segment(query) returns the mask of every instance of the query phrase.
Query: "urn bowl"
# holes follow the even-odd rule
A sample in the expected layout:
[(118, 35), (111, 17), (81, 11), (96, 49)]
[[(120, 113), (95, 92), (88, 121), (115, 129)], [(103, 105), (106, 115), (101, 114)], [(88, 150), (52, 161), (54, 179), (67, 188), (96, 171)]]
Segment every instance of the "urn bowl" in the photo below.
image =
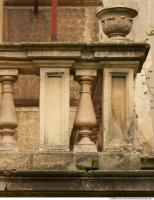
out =
[(110, 38), (118, 37), (119, 38), (125, 38), (130, 32), (132, 28), (133, 20), (137, 15), (138, 13), (137, 11), (131, 8), (123, 7), (114, 7), (110, 8), (106, 8), (97, 13), (97, 16), (101, 21), (103, 32)]

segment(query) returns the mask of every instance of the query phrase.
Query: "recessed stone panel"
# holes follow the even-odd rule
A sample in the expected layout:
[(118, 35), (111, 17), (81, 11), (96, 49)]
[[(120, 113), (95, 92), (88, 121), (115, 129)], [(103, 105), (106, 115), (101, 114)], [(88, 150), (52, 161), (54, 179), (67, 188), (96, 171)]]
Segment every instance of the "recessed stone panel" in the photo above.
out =
[(69, 136), (70, 138), (69, 131), (69, 96), (70, 90), (69, 69), (64, 69), (44, 68), (46, 69), (41, 69), (40, 92), (40, 150), (45, 150), (64, 151), (68, 151), (69, 149)]

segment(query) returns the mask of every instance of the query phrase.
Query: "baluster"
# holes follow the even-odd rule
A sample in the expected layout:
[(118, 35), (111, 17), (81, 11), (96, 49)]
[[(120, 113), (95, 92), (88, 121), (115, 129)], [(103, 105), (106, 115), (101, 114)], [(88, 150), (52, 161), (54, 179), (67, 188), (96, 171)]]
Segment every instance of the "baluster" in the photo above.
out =
[(91, 88), (95, 77), (97, 73), (96, 70), (92, 70), (82, 69), (76, 71), (76, 74), (78, 77), (79, 82), (81, 86), (81, 93), (80, 100), (76, 115), (75, 120), (75, 125), (79, 130), (80, 137), (81, 139), (78, 143), (74, 145), (74, 152), (97, 152), (97, 148), (95, 143), (92, 140), (91, 142), (90, 136), (92, 132), (92, 130), (96, 125), (96, 117), (92, 100), (91, 93)]
[(1, 139), (0, 150), (15, 150), (17, 145), (16, 144), (16, 140), (14, 139), (15, 129), (17, 126), (16, 110), (15, 107), (13, 97), (13, 85), (17, 78), (18, 71), (16, 70), (0, 70), (0, 82), (2, 87), (1, 91), (1, 95), (0, 114), (0, 131)]

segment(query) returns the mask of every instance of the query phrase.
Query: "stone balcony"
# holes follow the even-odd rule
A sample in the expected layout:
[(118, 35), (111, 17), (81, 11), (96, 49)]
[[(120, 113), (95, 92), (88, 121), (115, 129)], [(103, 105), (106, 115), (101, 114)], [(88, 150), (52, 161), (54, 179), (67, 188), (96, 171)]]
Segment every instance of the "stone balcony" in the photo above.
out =
[[(136, 75), (140, 72), (147, 57), (150, 46), (145, 43), (136, 43), (125, 37), (130, 33), (133, 23), (133, 19), (137, 16), (138, 12), (136, 8), (132, 7), (125, 1), (120, 1), (123, 5), (115, 0), (113, 5), (110, 1), (85, 0), (81, 1), (61, 0), (59, 6), (99, 6), (101, 1), (104, 7), (97, 13), (103, 32), (109, 37), (102, 43), (26, 43), (0, 43), (0, 50), (0, 173), (0, 196), (107, 196), (153, 195), (154, 181), (154, 158), (152, 154), (145, 158), (143, 152), (140, 152), (135, 142), (137, 133), (137, 120), (134, 97)], [(5, 0), (4, 6), (33, 6), (34, 1)], [(39, 0), (40, 6), (49, 6), (51, 2), (47, 0)], [(30, 90), (30, 98), (25, 98), (26, 88)]]
[[(0, 169), (3, 170), (67, 170), (78, 170), (78, 166), (82, 166), (88, 169), (92, 167), (101, 170), (132, 169), (141, 169), (141, 159), (140, 154), (135, 151), (133, 137), (135, 133), (134, 126), (134, 104), (133, 100), (134, 84), (134, 80), (136, 73), (140, 72), (149, 50), (149, 45), (144, 43), (118, 42), (106, 43), (93, 43), (89, 44), (85, 43), (19, 43), (5, 43), (0, 45), (0, 79), (2, 87), (1, 92), (1, 101), (0, 124), (1, 134), (0, 149), (1, 153), (0, 162)], [(22, 107), (14, 106), (19, 104), (18, 100), (13, 100), (13, 84), (17, 81), (18, 75), (35, 75), (40, 77), (40, 92), (39, 105), (26, 108), (26, 102), (22, 102)], [(81, 87), (79, 102), (73, 106), (71, 97), (70, 86), (70, 76), (73, 76), (79, 83)], [(28, 150), (25, 154), (21, 149), (26, 142)], [(118, 165), (111, 161), (122, 158)], [(36, 141), (35, 149), (31, 146), (32, 140)], [(28, 141), (24, 141), (24, 134), (28, 134)], [(91, 166), (94, 160), (96, 166)]]
[[(144, 43), (118, 42), (106, 42), (104, 43), (30, 43), (5, 43), (0, 45), (0, 70), (1, 92), (0, 117), (0, 172), (1, 176), (0, 181), (0, 196), (96, 196), (101, 196), (112, 195), (116, 196), (125, 194), (130, 195), (151, 195), (153, 188), (153, 171), (147, 171), (142, 169), (153, 169), (152, 158), (145, 164), (141, 154), (136, 151), (134, 144), (135, 127), (134, 102), (134, 82), (136, 74), (140, 72), (149, 50), (149, 45)], [(18, 81), (19, 76), (23, 77), (28, 75), (37, 75), (40, 83), (40, 93), (39, 100), (29, 100), (13, 99), (13, 84)], [(72, 94), (75, 88), (71, 86), (70, 81), (71, 77), (79, 83), (80, 94), (77, 103), (74, 99)]]

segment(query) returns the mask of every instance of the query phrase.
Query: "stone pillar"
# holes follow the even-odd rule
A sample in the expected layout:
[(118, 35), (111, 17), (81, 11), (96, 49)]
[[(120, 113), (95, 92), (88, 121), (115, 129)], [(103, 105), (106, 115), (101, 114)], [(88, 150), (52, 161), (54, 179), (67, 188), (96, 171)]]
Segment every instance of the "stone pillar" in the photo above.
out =
[(69, 151), (69, 136), (70, 138), (69, 131), (69, 97), (70, 88), (69, 84), (70, 84), (69, 76), (70, 78), (69, 69), (59, 68), (42, 68), (40, 71), (40, 151), (49, 151), (64, 152)]
[(95, 76), (96, 78), (97, 72), (96, 70), (81, 69), (77, 69), (79, 70), (76, 70), (76, 75), (81, 86), (81, 93), (80, 100), (76, 115), (75, 120), (75, 126), (79, 129), (80, 141), (75, 144), (74, 147), (73, 151), (76, 152), (97, 152), (97, 148), (95, 143), (90, 139), (90, 134), (92, 133), (92, 129), (96, 126), (96, 117), (92, 100), (91, 93), (91, 89)]
[(3, 8), (4, 1), (2, 0), (0, 0), (0, 42), (3, 42), (3, 23), (4, 19), (3, 14), (4, 16), (3, 12), (4, 14), (4, 6)]
[(103, 139), (103, 147), (104, 151), (110, 150), (111, 151), (120, 151), (126, 149), (131, 151), (133, 147), (134, 129), (134, 73), (134, 69), (129, 68), (125, 67), (130, 65), (126, 63), (122, 63), (124, 68), (119, 68), (114, 65), (110, 62), (110, 68), (104, 68), (103, 83), (103, 107), (102, 105), (103, 111), (103, 119), (102, 123), (104, 128)]
[(0, 70), (0, 80), (2, 88), (1, 94), (0, 113), (0, 131), (1, 139), (0, 146), (0, 150), (4, 150), (8, 151), (12, 150), (13, 151), (17, 149), (17, 144), (15, 138), (14, 139), (15, 130), (17, 127), (17, 122), (16, 111), (13, 98), (13, 85), (16, 80), (17, 80), (18, 70), (14, 69), (11, 69), (7, 70)]
[[(115, 62), (110, 61), (108, 64), (108, 62), (104, 65), (103, 82), (103, 89), (102, 93), (103, 95), (102, 99), (103, 99), (102, 109), (103, 117), (102, 115), (103, 133), (102, 135), (103, 139), (103, 152), (99, 154), (99, 168), (102, 170), (133, 170), (140, 169), (140, 154), (135, 151), (134, 146), (134, 137), (136, 124), (135, 121), (135, 116), (134, 93), (134, 82), (135, 68), (131, 67), (132, 63), (128, 61), (121, 61), (121, 68), (119, 68), (119, 65)], [(135, 67), (135, 61), (134, 64)]]
[[(105, 170), (123, 170), (140, 169), (140, 155), (134, 151), (134, 131), (135, 127), (134, 96), (134, 77), (136, 74), (135, 68), (138, 70), (139, 66), (138, 62), (132, 61), (132, 52), (137, 59), (137, 54), (135, 50), (128, 54), (124, 53), (127, 50), (126, 46), (124, 52), (122, 47), (119, 52), (118, 49), (122, 43), (129, 46), (130, 40), (125, 37), (130, 33), (133, 23), (133, 19), (138, 15), (138, 11), (133, 7), (127, 5), (125, 0), (117, 0), (109, 1), (105, 0), (103, 9), (97, 13), (97, 17), (100, 19), (102, 26), (102, 30), (108, 37), (107, 42), (116, 47), (113, 49), (110, 47), (108, 58), (103, 66), (104, 70), (103, 81), (103, 98), (102, 111), (103, 115), (102, 119), (103, 131), (102, 135), (103, 139), (103, 152), (99, 154), (99, 168)], [(119, 55), (119, 61), (116, 60)]]

